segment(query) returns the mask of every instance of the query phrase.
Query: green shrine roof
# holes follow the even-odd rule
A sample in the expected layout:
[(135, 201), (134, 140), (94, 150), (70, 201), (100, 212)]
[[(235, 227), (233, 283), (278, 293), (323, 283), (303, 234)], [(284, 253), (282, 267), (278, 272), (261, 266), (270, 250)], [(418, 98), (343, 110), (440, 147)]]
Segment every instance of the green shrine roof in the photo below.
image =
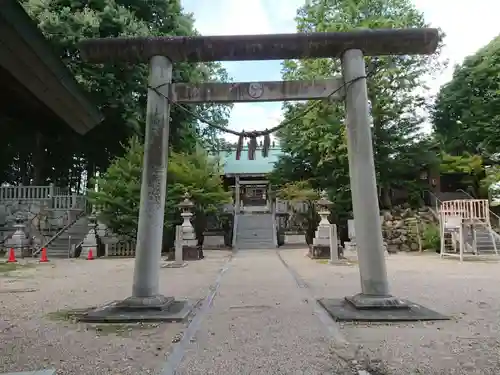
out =
[(265, 159), (262, 155), (262, 148), (257, 148), (254, 160), (248, 160), (248, 149), (246, 146), (242, 151), (240, 160), (236, 160), (236, 150), (226, 151), (221, 151), (219, 154), (221, 167), (224, 175), (231, 174), (266, 174), (272, 172), (274, 165), (278, 160), (279, 156), (283, 154), (282, 150), (278, 147), (270, 148), (268, 155)]

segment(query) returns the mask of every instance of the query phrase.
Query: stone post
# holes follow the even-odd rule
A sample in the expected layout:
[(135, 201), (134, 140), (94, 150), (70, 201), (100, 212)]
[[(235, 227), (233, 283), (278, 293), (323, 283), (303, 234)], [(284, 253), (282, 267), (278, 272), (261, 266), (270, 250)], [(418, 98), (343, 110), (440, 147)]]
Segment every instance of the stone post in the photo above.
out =
[(362, 293), (354, 297), (350, 297), (347, 299), (358, 307), (360, 299), (365, 303), (378, 305), (377, 298), (385, 299), (390, 297), (383, 246), (376, 181), (367, 91), (366, 78), (358, 79), (366, 76), (364, 57), (362, 51), (353, 49), (345, 51), (342, 57), (342, 69), (345, 82), (356, 80), (346, 86), (346, 101), (348, 148), (351, 190), (353, 207), (356, 238)]
[(49, 186), (49, 197), (47, 198), (52, 198), (54, 197), (54, 193), (55, 187), (53, 183), (50, 183)]
[(175, 252), (174, 256), (175, 256), (174, 260), (175, 264), (179, 264), (183, 263), (183, 256), (182, 252), (183, 246), (183, 233), (182, 226), (178, 225), (176, 226), (175, 237)]
[(239, 176), (236, 176), (235, 179), (235, 214), (239, 214), (240, 212), (240, 204), (241, 198), (240, 183)]
[[(175, 300), (159, 294), (159, 276), (164, 226), (164, 214), (166, 195), (167, 177), (169, 127), (170, 106), (167, 100), (155, 90), (149, 88), (147, 103), (145, 140), (139, 217), (132, 296), (123, 301), (122, 305), (130, 307), (163, 308)], [(149, 85), (154, 88), (163, 85), (168, 85), (172, 80), (172, 62), (164, 56), (152, 56), (149, 65)]]
[(73, 192), (71, 195), (71, 209), (75, 209), (78, 208), (77, 205), (77, 193)]
[(338, 249), (338, 243), (337, 226), (334, 224), (330, 224), (330, 231), (329, 235), (330, 247), (330, 259), (329, 263), (332, 264), (338, 264), (340, 260), (339, 258)]

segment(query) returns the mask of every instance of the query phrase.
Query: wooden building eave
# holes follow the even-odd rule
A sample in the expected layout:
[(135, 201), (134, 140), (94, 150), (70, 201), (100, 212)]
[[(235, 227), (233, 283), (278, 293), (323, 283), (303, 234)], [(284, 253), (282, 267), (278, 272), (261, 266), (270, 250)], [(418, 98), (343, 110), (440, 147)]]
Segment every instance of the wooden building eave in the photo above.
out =
[(84, 92), (73, 76), (60, 59), (53, 51), (52, 47), (17, 0), (0, 0), (0, 66), (6, 70), (24, 87), (75, 131), (81, 134), (86, 133), (102, 121), (103, 117), (98, 108), (87, 99)]

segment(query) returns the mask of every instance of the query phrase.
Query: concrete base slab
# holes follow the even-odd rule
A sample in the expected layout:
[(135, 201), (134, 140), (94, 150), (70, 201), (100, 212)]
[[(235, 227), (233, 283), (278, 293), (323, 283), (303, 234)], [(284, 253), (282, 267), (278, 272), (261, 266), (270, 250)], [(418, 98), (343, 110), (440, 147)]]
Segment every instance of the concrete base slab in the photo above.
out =
[(1, 373), (0, 375), (54, 375), (56, 374), (56, 370), (54, 369), (46, 369), (42, 370), (33, 371), (23, 372), (17, 372)]
[(333, 260), (330, 259), (328, 262), (328, 264), (333, 265), (345, 265), (349, 263), (347, 261), (343, 259)]
[(428, 308), (406, 300), (401, 300), (409, 307), (405, 308), (357, 308), (351, 303), (345, 299), (335, 299), (323, 298), (318, 300), (319, 304), (324, 308), (335, 321), (352, 322), (392, 322), (415, 321), (450, 320), (450, 318)]
[(386, 296), (382, 297), (378, 296), (367, 295), (361, 293), (351, 296), (345, 297), (345, 300), (351, 303), (357, 309), (398, 309), (396, 308), (404, 309), (408, 309), (409, 307), (408, 301), (403, 300), (399, 298), (392, 296)]
[(181, 322), (185, 320), (199, 301), (185, 299), (187, 300), (174, 300), (162, 309), (153, 308), (149, 309), (142, 308), (134, 309), (120, 305), (122, 301), (114, 301), (103, 306), (88, 312), (78, 319), (83, 322), (98, 323), (124, 323), (147, 322)]
[(170, 263), (163, 264), (162, 263), (161, 268), (182, 268), (187, 266), (189, 264), (185, 262), (180, 263), (174, 262), (168, 262)]

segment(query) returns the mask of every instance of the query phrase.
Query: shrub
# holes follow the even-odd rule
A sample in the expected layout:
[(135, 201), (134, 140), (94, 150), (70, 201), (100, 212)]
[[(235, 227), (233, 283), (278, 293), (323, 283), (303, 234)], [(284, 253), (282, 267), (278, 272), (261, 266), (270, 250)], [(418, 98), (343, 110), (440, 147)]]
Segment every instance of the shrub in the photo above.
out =
[(440, 243), (441, 239), (439, 227), (436, 223), (425, 223), (424, 226), (422, 236), (422, 245), (423, 249), (428, 250), (436, 250), (436, 251), (440, 249)]

